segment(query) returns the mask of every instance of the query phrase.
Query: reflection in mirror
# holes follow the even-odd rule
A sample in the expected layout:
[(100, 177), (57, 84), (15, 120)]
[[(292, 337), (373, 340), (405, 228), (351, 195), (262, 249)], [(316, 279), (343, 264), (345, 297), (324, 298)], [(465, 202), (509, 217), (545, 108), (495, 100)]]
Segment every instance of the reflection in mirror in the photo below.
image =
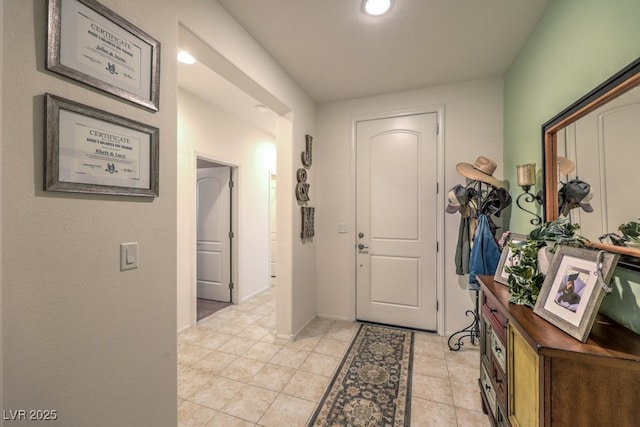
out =
[(640, 198), (638, 194), (640, 159), (640, 88), (636, 88), (611, 101), (566, 127), (558, 132), (558, 155), (566, 157), (577, 165), (575, 170), (568, 176), (569, 180), (578, 178), (590, 184), (592, 197), (589, 203), (594, 209), (590, 213), (578, 208), (570, 211), (571, 222), (581, 224), (581, 234), (593, 241), (598, 241), (599, 237), (611, 233), (620, 234), (618, 227), (622, 224), (638, 219), (640, 215)]
[[(551, 221), (559, 216), (558, 190), (563, 184), (575, 178), (590, 183), (592, 198), (588, 201), (594, 212), (588, 212), (578, 207), (570, 211), (571, 222), (580, 224), (582, 234), (592, 242), (594, 246), (634, 257), (630, 262), (640, 266), (640, 249), (631, 244), (624, 247), (614, 246), (610, 238), (603, 238), (604, 245), (600, 243), (599, 237), (613, 233), (620, 235), (619, 226), (632, 221), (637, 221), (640, 216), (640, 199), (637, 186), (640, 181), (640, 65), (640, 58), (543, 125), (545, 166), (544, 175), (546, 220)], [(558, 156), (565, 157), (575, 163), (575, 169), (567, 175), (561, 176), (556, 165)]]

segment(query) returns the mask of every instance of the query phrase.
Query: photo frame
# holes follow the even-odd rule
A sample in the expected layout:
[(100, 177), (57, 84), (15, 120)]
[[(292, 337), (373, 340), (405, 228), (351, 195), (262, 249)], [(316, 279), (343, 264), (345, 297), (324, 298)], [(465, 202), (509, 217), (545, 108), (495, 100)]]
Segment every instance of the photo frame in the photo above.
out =
[(509, 273), (506, 272), (506, 267), (512, 266), (512, 257), (513, 253), (507, 244), (511, 242), (513, 243), (522, 241), (522, 242), (526, 241), (527, 236), (522, 234), (513, 233), (509, 233), (508, 239), (505, 243), (501, 255), (494, 277), (494, 281), (508, 286), (508, 281)]
[(95, 0), (48, 0), (48, 37), (46, 69), (104, 91), (153, 111), (159, 111), (160, 43), (156, 40), (129, 22)]
[(605, 293), (609, 290), (608, 285), (620, 255), (603, 251), (565, 246), (559, 246), (555, 254), (535, 304), (534, 313), (540, 316), (573, 337), (582, 342), (586, 341)]
[(159, 195), (159, 129), (124, 117), (115, 115), (62, 98), (45, 93), (46, 119), (44, 190), (49, 191), (154, 197)]

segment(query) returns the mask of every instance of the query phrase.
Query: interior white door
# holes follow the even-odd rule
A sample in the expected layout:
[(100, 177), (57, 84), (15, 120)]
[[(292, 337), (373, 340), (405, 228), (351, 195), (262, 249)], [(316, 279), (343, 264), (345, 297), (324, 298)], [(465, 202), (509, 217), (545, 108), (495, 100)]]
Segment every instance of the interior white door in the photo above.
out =
[(356, 129), (357, 170), (357, 249), (356, 264), (357, 319), (362, 320), (435, 331), (437, 327), (437, 261), (437, 215), (435, 207), (437, 200), (437, 114), (431, 113), (357, 122)]
[(227, 302), (231, 301), (230, 280), (230, 209), (230, 168), (226, 167), (198, 168), (197, 176), (197, 297), (201, 298)]

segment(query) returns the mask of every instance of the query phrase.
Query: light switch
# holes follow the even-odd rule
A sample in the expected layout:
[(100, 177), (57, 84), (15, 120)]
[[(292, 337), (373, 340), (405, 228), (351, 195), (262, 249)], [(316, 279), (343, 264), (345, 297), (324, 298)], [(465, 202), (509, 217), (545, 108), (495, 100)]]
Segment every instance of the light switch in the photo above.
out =
[(138, 268), (138, 242), (131, 242), (129, 243), (124, 243), (120, 244), (120, 270), (124, 271)]
[(137, 259), (136, 254), (137, 256), (135, 248), (131, 247), (127, 247), (126, 250), (126, 265), (130, 265), (135, 263)]

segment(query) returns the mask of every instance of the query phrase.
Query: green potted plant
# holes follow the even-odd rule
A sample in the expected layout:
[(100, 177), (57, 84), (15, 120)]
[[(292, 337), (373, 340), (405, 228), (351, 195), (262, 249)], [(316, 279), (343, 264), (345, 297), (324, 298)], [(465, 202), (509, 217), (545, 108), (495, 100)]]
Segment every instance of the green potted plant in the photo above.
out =
[(626, 246), (635, 247), (640, 247), (640, 223), (637, 221), (631, 221), (626, 223), (619, 226), (618, 229), (622, 234), (622, 239)]
[(514, 256), (512, 264), (504, 269), (509, 273), (508, 283), (510, 287), (510, 302), (520, 305), (525, 305), (533, 308), (536, 301), (546, 273), (546, 268), (541, 269), (542, 259), (548, 264), (552, 255), (560, 244), (578, 247), (584, 247), (590, 241), (575, 232), (580, 228), (579, 224), (571, 224), (567, 217), (560, 217), (553, 221), (544, 224), (530, 232), (525, 241), (508, 244)]

